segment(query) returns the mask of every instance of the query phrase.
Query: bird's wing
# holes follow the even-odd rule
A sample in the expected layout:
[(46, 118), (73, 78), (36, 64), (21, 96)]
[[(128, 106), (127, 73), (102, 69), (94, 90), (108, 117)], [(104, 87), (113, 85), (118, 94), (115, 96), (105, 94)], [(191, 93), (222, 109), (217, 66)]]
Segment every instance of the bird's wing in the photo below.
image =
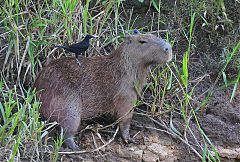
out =
[(71, 47), (80, 49), (84, 48), (83, 49), (87, 47), (88, 47), (88, 45), (82, 42), (74, 44), (72, 44)]

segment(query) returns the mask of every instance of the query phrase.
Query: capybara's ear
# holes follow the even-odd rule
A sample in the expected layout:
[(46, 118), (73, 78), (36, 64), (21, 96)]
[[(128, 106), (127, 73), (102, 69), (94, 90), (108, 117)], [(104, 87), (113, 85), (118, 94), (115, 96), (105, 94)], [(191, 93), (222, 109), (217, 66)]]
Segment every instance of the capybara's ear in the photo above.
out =
[(125, 35), (125, 42), (130, 43), (132, 42), (132, 36), (127, 33)]
[(140, 32), (136, 29), (134, 29), (133, 32), (135, 34), (140, 34)]

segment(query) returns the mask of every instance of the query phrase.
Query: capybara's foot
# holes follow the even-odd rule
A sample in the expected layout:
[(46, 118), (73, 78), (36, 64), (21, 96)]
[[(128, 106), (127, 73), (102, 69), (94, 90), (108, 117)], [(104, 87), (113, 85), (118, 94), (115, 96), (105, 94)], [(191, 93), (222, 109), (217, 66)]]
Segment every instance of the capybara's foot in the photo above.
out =
[(66, 146), (74, 151), (80, 151), (80, 147), (76, 144), (73, 137), (70, 137), (66, 139), (65, 142)]
[(136, 140), (133, 138), (128, 137), (130, 138), (126, 139), (123, 138), (123, 142), (126, 144), (132, 143), (137, 144)]
[(129, 138), (128, 141), (128, 143), (132, 143), (137, 144), (136, 140), (134, 139), (136, 138)]

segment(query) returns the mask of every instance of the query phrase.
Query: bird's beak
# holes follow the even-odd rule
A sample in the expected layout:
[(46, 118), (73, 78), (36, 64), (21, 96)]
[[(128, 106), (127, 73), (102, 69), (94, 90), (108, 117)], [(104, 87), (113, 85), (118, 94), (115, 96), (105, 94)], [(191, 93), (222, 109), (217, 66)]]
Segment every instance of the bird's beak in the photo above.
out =
[(98, 36), (96, 35), (91, 35), (95, 38), (98, 38)]

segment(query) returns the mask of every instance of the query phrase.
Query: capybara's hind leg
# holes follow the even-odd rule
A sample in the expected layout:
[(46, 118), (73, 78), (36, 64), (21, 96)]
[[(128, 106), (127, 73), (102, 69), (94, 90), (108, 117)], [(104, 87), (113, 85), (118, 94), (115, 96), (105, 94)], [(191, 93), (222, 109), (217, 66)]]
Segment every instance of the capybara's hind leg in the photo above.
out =
[(75, 151), (80, 150), (79, 146), (75, 143), (74, 138), (75, 135), (77, 134), (80, 123), (80, 115), (79, 117), (77, 116), (70, 116), (72, 117), (68, 117), (68, 119), (64, 121), (61, 125), (63, 127), (64, 133), (64, 137), (65, 141), (64, 141), (67, 147)]

